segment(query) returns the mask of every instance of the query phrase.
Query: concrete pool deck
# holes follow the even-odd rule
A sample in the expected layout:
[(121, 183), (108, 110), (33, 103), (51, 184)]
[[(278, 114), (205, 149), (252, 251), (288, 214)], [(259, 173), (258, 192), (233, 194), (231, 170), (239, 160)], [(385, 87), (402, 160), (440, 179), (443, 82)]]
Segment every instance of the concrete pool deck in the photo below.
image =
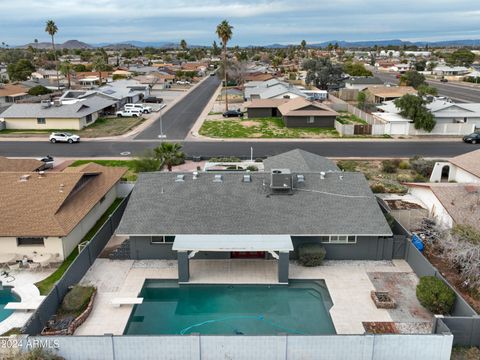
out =
[[(400, 273), (404, 273), (410, 277), (415, 276), (409, 265), (403, 260), (391, 261), (327, 261), (320, 267), (307, 268), (297, 265), (294, 261), (290, 261), (290, 279), (324, 279), (334, 304), (330, 312), (337, 334), (364, 334), (363, 322), (389, 322), (394, 321), (388, 310), (376, 308), (370, 297), (370, 291), (376, 289), (369, 277), (369, 273)], [(112, 299), (120, 297), (136, 297), (143, 285), (145, 279), (177, 279), (177, 262), (173, 260), (119, 260), (97, 259), (80, 283), (96, 286), (98, 292), (92, 312), (84, 324), (76, 330), (75, 335), (102, 335), (107, 333), (122, 335), (134, 305), (126, 305), (114, 308), (111, 303)], [(217, 284), (224, 283), (277, 284), (277, 262), (273, 260), (191, 260), (190, 264), (191, 282)]]

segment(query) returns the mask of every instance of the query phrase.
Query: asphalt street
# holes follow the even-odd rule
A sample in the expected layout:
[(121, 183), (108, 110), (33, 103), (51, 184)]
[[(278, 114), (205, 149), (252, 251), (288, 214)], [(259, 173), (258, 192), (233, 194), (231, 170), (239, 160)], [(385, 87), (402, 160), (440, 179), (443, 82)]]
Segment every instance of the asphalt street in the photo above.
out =
[[(403, 141), (331, 141), (327, 142), (287, 141), (274, 142), (270, 141), (240, 142), (213, 141), (203, 142), (198, 141), (182, 142), (185, 151), (188, 156), (200, 156), (204, 157), (219, 156), (237, 156), (249, 159), (251, 148), (253, 148), (253, 157), (263, 157), (276, 154), (293, 149), (298, 148), (321, 155), (331, 157), (357, 157), (361, 158), (376, 157), (392, 158), (397, 157), (410, 157), (417, 155), (428, 157), (452, 157), (472, 150), (480, 149), (478, 145), (465, 144), (460, 139), (455, 141), (431, 141), (425, 142)], [(0, 155), (15, 157), (40, 157), (48, 154), (57, 157), (72, 157), (81, 158), (134, 156), (140, 154), (146, 149), (158, 146), (160, 141), (99, 142), (85, 142), (77, 144), (52, 144), (47, 141), (28, 142), (30, 141), (0, 141)]]
[[(188, 134), (193, 125), (200, 115), (220, 84), (220, 79), (216, 76), (210, 76), (178, 102), (170, 108), (168, 107), (161, 111), (163, 132), (167, 137), (168, 140), (173, 140), (184, 139)], [(157, 120), (150, 126), (136, 136), (136, 140), (152, 140), (157, 139), (160, 132), (160, 113)]]
[[(480, 103), (480, 88), (474, 88), (466, 84), (464, 85), (448, 82), (450, 83), (443, 83), (439, 81), (435, 80), (430, 80), (426, 82), (432, 86), (436, 87), (438, 89), (439, 95), (448, 97), (457, 102), (473, 102)], [(396, 78), (395, 74), (389, 73), (379, 72), (375, 72), (375, 76), (381, 79), (382, 81), (395, 84), (398, 84), (399, 80)]]

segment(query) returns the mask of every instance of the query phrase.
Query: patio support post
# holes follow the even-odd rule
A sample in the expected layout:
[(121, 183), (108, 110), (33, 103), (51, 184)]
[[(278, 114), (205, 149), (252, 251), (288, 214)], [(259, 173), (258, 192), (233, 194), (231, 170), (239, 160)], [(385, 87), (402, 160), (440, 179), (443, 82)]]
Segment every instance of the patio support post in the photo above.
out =
[(178, 251), (177, 255), (178, 261), (177, 259), (178, 265), (178, 274), (179, 282), (188, 282), (189, 280), (189, 261), (188, 252), (186, 251)]
[(289, 252), (287, 251), (280, 251), (279, 253), (278, 266), (278, 281), (281, 283), (288, 283), (289, 275)]

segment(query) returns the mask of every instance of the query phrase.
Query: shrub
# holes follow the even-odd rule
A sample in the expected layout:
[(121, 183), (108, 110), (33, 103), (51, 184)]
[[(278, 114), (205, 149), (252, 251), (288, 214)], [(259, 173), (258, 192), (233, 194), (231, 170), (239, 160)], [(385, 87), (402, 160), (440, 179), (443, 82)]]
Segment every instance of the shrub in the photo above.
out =
[(416, 295), (420, 303), (434, 314), (448, 314), (452, 309), (456, 296), (453, 290), (452, 290), (441, 280), (433, 276), (420, 277), (420, 281), (416, 289)]
[(433, 169), (435, 162), (416, 157), (412, 159), (411, 158), (410, 163), (411, 167), (416, 173), (421, 175), (426, 178), (429, 178), (433, 170)]
[(403, 170), (410, 169), (411, 166), (410, 165), (409, 161), (405, 160), (404, 160), (400, 161), (400, 162), (398, 167)]
[(412, 181), (412, 177), (408, 175), (404, 174), (400, 174), (398, 175), (397, 176), (397, 181), (402, 182), (410, 182)]
[(337, 165), (341, 170), (351, 172), (355, 172), (356, 170), (357, 165), (355, 161), (351, 160), (342, 160), (338, 162)]
[(326, 255), (326, 250), (322, 245), (315, 243), (308, 243), (304, 244), (301, 244), (298, 249), (298, 260), (301, 265), (309, 267), (320, 266), (322, 263)]
[(386, 189), (384, 185), (380, 183), (376, 183), (370, 186), (370, 187), (373, 193), (385, 193), (386, 191)]
[(234, 156), (230, 157), (214, 157), (210, 158), (209, 162), (241, 162), (241, 159), (237, 157), (233, 157)]
[(257, 163), (262, 163), (263, 161), (263, 159), (261, 158), (256, 158), (255, 161)]
[(64, 358), (60, 356), (53, 353), (52, 351), (39, 347), (17, 355), (12, 359), (17, 360), (64, 360)]
[(68, 313), (74, 313), (79, 314), (83, 312), (87, 306), (93, 293), (95, 288), (91, 286), (85, 286), (75, 285), (65, 296), (62, 302), (61, 307), (61, 312)]
[(253, 165), (250, 165), (246, 167), (246, 170), (251, 171), (258, 171), (258, 168), (257, 167)]
[(400, 161), (398, 160), (386, 160), (382, 161), (382, 171), (386, 173), (396, 173), (399, 166)]
[(416, 176), (415, 174), (414, 181), (415, 182), (427, 182), (427, 178), (426, 178), (423, 176), (419, 174), (417, 174)]
[(50, 90), (47, 88), (41, 85), (38, 85), (33, 87), (28, 90), (28, 94), (32, 96), (36, 96), (48, 94), (52, 93), (52, 90)]

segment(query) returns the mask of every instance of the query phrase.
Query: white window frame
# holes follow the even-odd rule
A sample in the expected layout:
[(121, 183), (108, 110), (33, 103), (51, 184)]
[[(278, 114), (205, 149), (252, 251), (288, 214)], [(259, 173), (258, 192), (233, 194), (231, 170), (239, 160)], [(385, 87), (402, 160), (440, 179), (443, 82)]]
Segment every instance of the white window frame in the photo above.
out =
[[(157, 235), (159, 236), (150, 236), (150, 243), (151, 245), (166, 244), (173, 244), (173, 241), (166, 241), (166, 237), (171, 237), (171, 235)], [(158, 240), (159, 241), (154, 241), (153, 239), (154, 237), (157, 238), (162, 238), (162, 241)]]
[(323, 243), (332, 244), (356, 244), (357, 242), (357, 235), (347, 235), (341, 234), (339, 235), (332, 235), (328, 236), (328, 241), (325, 240), (321, 242)]

